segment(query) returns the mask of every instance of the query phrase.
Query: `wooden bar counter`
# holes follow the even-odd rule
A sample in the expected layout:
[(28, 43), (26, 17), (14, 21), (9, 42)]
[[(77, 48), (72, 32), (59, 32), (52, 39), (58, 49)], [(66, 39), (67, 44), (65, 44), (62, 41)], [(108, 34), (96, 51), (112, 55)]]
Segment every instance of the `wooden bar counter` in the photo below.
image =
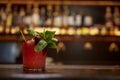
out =
[(87, 79), (90, 80), (119, 80), (120, 78), (120, 66), (116, 65), (107, 66), (106, 64), (106, 66), (98, 65), (64, 65), (48, 66), (47, 64), (46, 69), (46, 71), (45, 72), (33, 73), (24, 72), (22, 66), (22, 64), (1, 64), (0, 67), (0, 80), (84, 80), (82, 79), (87, 80)]

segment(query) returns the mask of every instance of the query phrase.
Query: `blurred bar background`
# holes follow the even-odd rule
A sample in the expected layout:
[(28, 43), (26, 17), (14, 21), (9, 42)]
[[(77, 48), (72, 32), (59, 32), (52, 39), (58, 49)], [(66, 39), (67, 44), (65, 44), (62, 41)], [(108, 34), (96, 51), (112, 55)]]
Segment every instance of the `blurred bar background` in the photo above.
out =
[(20, 29), (24, 34), (28, 41), (32, 37), (27, 34), (27, 29), (33, 29), (37, 31), (41, 31), (45, 28), (47, 30), (52, 30), (56, 31), (56, 35), (55, 36), (60, 40), (57, 44), (59, 52), (57, 54), (55, 50), (49, 50), (48, 54), (47, 55), (47, 60), (48, 64), (55, 65), (62, 65), (66, 64), (77, 65), (89, 65), (87, 64), (94, 65), (119, 65), (120, 63), (120, 1), (118, 0), (65, 0), (0, 0), (0, 63), (3, 64), (22, 64), (22, 57), (21, 46), (23, 41), (22, 37), (20, 33)]

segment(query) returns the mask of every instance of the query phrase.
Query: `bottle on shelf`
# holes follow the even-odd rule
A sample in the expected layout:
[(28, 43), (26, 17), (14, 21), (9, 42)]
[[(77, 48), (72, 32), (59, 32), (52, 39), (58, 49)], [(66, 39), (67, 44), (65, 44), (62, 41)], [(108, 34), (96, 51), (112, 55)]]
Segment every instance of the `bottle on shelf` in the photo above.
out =
[(0, 16), (1, 20), (0, 25), (1, 23), (0, 29), (1, 27), (0, 33), (5, 34), (5, 25), (6, 25), (5, 23), (6, 19), (6, 15), (4, 7), (1, 7), (0, 12)]
[(112, 17), (111, 8), (110, 7), (106, 7), (105, 18), (105, 26), (111, 28), (109, 27), (113, 27), (113, 22)]
[(10, 34), (14, 34), (18, 31), (16, 30), (19, 29), (19, 22), (18, 24), (19, 17), (18, 10), (18, 6), (14, 6), (13, 9), (12, 22), (12, 26), (10, 30)]
[(11, 30), (12, 24), (12, 20), (13, 16), (11, 10), (11, 5), (12, 4), (8, 3), (6, 9), (6, 20), (5, 25), (6, 23), (5, 29), (6, 27), (5, 32), (7, 34), (9, 34)]
[(40, 25), (40, 18), (39, 11), (39, 7), (37, 3), (37, 1), (34, 5), (32, 16), (32, 23), (33, 27), (39, 27)]
[(58, 5), (56, 6), (55, 7), (55, 12), (53, 14), (54, 18), (53, 19), (53, 27), (61, 28), (62, 26), (62, 17), (60, 9), (60, 6)]
[(0, 7), (0, 34), (3, 34), (4, 29), (3, 25), (2, 16), (1, 12), (2, 14), (2, 9)]
[(32, 5), (31, 4), (27, 4), (26, 13), (26, 17), (25, 15), (24, 21), (26, 26), (29, 27), (32, 25), (32, 18), (31, 20), (32, 12)]
[(13, 27), (17, 27), (18, 25), (18, 7), (16, 6), (12, 7), (14, 8), (13, 11), (13, 19), (12, 17), (13, 21), (12, 19), (12, 25)]
[(81, 34), (85, 36), (88, 35), (90, 35), (90, 27), (94, 26), (93, 25), (93, 18), (91, 14), (89, 13), (91, 12), (86, 12), (86, 14), (84, 14), (83, 21), (83, 25), (81, 29)]
[(81, 35), (81, 27), (83, 27), (83, 18), (82, 11), (78, 11), (80, 12), (76, 13), (75, 18), (75, 25), (77, 29), (76, 30), (76, 35)]
[(82, 20), (83, 16), (81, 11), (79, 11), (75, 16), (75, 25), (77, 28), (82, 27), (82, 22), (83, 18)]
[(83, 23), (85, 27), (91, 27), (93, 24), (93, 18), (91, 14), (89, 13), (91, 12), (87, 12), (84, 16), (84, 18)]
[(47, 15), (45, 23), (46, 28), (47, 27), (53, 27), (53, 16), (52, 12), (53, 14), (53, 9), (52, 5), (47, 5)]
[(68, 18), (68, 23), (69, 27), (75, 28), (75, 13), (72, 11), (71, 10)]
[(119, 27), (120, 27), (120, 19), (119, 8), (118, 7), (114, 7), (113, 20), (114, 26)]
[(25, 18), (26, 20), (26, 15), (25, 8), (24, 7), (20, 7), (19, 15), (18, 20), (18, 22), (19, 28), (16, 28), (16, 33), (20, 32), (19, 31), (19, 30), (23, 31), (24, 35), (25, 33), (25, 31), (27, 27), (26, 28)]
[(45, 19), (46, 14), (45, 16), (46, 12), (45, 7), (42, 7), (40, 10), (40, 25), (41, 27), (45, 27), (45, 26), (46, 17)]
[(62, 27), (64, 28), (68, 28), (69, 27), (68, 22), (69, 11), (68, 6), (64, 6), (63, 9), (62, 22)]
[(22, 6), (20, 9), (18, 22), (20, 28), (22, 31), (25, 27), (25, 21), (24, 23), (25, 16), (26, 12), (25, 14), (25, 10)]

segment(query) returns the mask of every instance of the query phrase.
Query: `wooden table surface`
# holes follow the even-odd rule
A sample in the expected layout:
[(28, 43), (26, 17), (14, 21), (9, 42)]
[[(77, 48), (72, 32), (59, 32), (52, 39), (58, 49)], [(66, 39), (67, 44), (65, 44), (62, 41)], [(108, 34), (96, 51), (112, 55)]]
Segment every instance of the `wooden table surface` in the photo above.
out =
[(19, 80), (40, 80), (38, 79), (43, 80), (72, 80), (76, 79), (77, 80), (83, 79), (87, 80), (85, 79), (98, 80), (96, 79), (101, 80), (119, 80), (120, 78), (120, 66), (118, 65), (105, 66), (99, 65), (100, 66), (94, 65), (64, 65), (48, 66), (47, 64), (46, 69), (46, 71), (45, 72), (33, 73), (29, 72), (29, 73), (24, 72), (23, 69), (22, 64), (0, 64), (0, 80), (6, 79), (9, 80), (9, 79), (12, 80), (12, 79)]

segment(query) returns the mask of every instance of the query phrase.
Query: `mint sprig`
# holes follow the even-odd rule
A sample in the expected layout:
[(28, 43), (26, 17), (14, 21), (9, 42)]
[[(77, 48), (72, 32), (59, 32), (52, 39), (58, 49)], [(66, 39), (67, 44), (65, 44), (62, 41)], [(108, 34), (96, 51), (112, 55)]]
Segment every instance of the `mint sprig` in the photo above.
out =
[(50, 48), (55, 48), (56, 49), (57, 47), (56, 42), (58, 41), (57, 38), (53, 37), (55, 36), (55, 31), (51, 31), (45, 30), (42, 32), (38, 32), (30, 29), (26, 30), (28, 31), (28, 33), (34, 37), (37, 35), (38, 37), (38, 34), (41, 38), (41, 39), (37, 44), (37, 46), (36, 44), (34, 50), (37, 52), (41, 51), (47, 47)]

